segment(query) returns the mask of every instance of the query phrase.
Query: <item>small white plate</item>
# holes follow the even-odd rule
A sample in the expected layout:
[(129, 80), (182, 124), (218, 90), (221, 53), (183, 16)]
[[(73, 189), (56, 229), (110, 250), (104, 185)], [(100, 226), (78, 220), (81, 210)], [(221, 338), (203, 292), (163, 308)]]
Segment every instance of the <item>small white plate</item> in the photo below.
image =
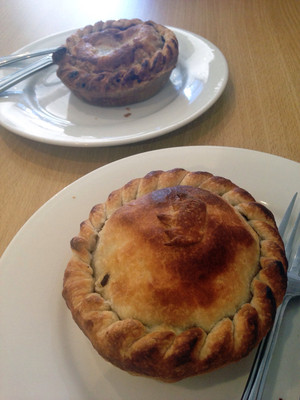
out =
[[(35, 74), (31, 77), (15, 86), (7, 95), (0, 96), (0, 124), (19, 135), (41, 142), (67, 146), (109, 146), (141, 141), (165, 134), (178, 128), (190, 122), (206, 111), (219, 97), (225, 88), (228, 77), (228, 69), (226, 60), (218, 48), (200, 36), (177, 28), (171, 28), (175, 33), (179, 42), (179, 60), (177, 66), (173, 71), (168, 83), (158, 94), (146, 101), (125, 107), (104, 108), (90, 105), (80, 100), (68, 90), (56, 76), (56, 66), (51, 66)], [(20, 49), (18, 53), (26, 51), (34, 51), (61, 45), (73, 31), (68, 31), (45, 38)], [(0, 77), (5, 75), (13, 69), (8, 67), (0, 70)]]
[[(134, 177), (141, 176), (152, 170), (182, 167), (191, 170), (205, 170), (228, 178), (249, 191), (257, 200), (265, 203), (273, 212), (279, 222), (294, 192), (300, 192), (300, 164), (286, 159), (248, 150), (217, 147), (194, 146), (159, 150), (137, 155), (117, 161), (94, 171), (70, 185), (50, 200), (34, 214), (19, 232), (5, 251), (0, 262), (0, 398), (12, 400), (100, 400), (200, 400), (240, 400), (252, 363), (254, 352), (245, 359), (211, 373), (170, 384), (140, 377), (134, 377), (104, 361), (96, 352), (72, 319), (71, 315), (61, 295), (64, 269), (71, 255), (69, 240), (78, 233), (80, 222), (86, 219), (92, 206), (105, 200), (108, 194)], [(299, 398), (300, 388), (299, 369), (300, 298), (289, 304), (277, 345), (267, 383), (264, 400), (274, 399), (295, 400)], [(300, 200), (296, 209), (300, 211)]]

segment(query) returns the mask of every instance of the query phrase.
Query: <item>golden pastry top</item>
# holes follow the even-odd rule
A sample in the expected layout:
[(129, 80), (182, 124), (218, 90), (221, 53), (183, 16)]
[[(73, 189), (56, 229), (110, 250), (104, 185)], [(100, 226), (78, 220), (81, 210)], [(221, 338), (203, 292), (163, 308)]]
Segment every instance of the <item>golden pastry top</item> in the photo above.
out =
[(87, 34), (72, 36), (67, 40), (67, 48), (72, 56), (84, 62), (89, 61), (94, 71), (113, 71), (135, 65), (141, 64), (146, 60), (151, 57), (159, 50), (163, 48), (164, 40), (160, 32), (150, 23), (138, 23), (132, 25), (125, 29), (112, 25), (99, 31), (95, 30)]
[[(93, 264), (95, 269), (96, 291), (111, 303), (112, 307), (121, 319), (136, 318), (150, 328), (163, 325), (182, 330), (191, 327), (201, 327), (207, 332), (220, 320), (226, 316), (232, 317), (240, 306), (251, 299), (250, 284), (258, 270), (259, 256), (258, 236), (242, 217), (224, 200), (208, 191), (187, 186), (177, 186), (156, 191), (135, 200), (118, 209), (108, 220), (100, 234), (98, 245), (94, 255)], [(104, 276), (107, 281), (103, 284)]]

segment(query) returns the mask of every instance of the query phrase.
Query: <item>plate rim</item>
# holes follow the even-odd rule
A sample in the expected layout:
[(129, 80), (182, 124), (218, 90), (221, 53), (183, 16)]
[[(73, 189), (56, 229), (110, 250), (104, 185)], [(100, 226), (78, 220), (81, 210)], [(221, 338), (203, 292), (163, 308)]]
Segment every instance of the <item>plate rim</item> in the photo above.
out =
[[(165, 135), (190, 123), (199, 117), (215, 104), (223, 93), (228, 82), (229, 74), (229, 70), (228, 63), (224, 55), (216, 45), (207, 39), (195, 33), (188, 30), (170, 26), (169, 28), (183, 35), (186, 40), (189, 37), (193, 37), (210, 47), (217, 56), (217, 61), (213, 61), (212, 63), (221, 65), (221, 71), (217, 77), (209, 75), (208, 81), (206, 85), (214, 79), (221, 83), (216, 91), (211, 90), (207, 99), (202, 103), (196, 109), (174, 122), (167, 121), (167, 123), (161, 127), (152, 127), (148, 130), (142, 133), (141, 129), (133, 134), (123, 136), (104, 138), (103, 137), (88, 139), (87, 137), (77, 138), (74, 135), (69, 138), (61, 136), (54, 137), (43, 136), (43, 132), (52, 132), (41, 128), (41, 134), (32, 134), (30, 131), (30, 126), (36, 126), (38, 121), (43, 121), (42, 117), (35, 120), (29, 119), (29, 128), (26, 130), (16, 122), (12, 122), (12, 118), (5, 117), (5, 107), (12, 107), (16, 104), (17, 100), (10, 101), (8, 96), (2, 101), (0, 100), (0, 124), (8, 130), (22, 137), (38, 142), (60, 146), (75, 147), (102, 147), (122, 145), (133, 143), (141, 142)], [(73, 28), (46, 36), (30, 43), (15, 51), (14, 55), (31, 49), (39, 48), (43, 42), (55, 39), (57, 37), (62, 36), (66, 37), (78, 29)], [(163, 107), (163, 109), (170, 106), (178, 98), (178, 94), (172, 102)], [(202, 90), (197, 97), (199, 101), (203, 95)], [(120, 130), (122, 123), (120, 120), (118, 125)], [(22, 82), (18, 85), (26, 85), (26, 82)], [(160, 110), (152, 114), (151, 117), (161, 111)], [(167, 112), (171, 113), (172, 109)], [(17, 113), (16, 109), (13, 113)], [(100, 124), (97, 128), (101, 128)], [(187, 105), (186, 110), (189, 110)], [(150, 114), (145, 117), (150, 117)]]
[[(9, 260), (8, 248), (12, 245), (11, 250), (14, 250), (13, 245), (20, 237), (26, 226), (29, 228), (27, 224), (31, 221), (39, 225), (43, 223), (43, 218), (41, 221), (41, 215), (37, 214), (42, 212), (45, 217), (46, 213), (46, 207), (56, 210), (58, 208), (64, 207), (61, 203), (62, 196), (64, 204), (67, 201), (71, 202), (71, 194), (78, 194), (72, 189), (78, 185), (80, 191), (84, 189), (86, 185), (93, 185), (94, 181), (98, 179), (97, 176), (100, 170), (102, 177), (106, 177), (109, 172), (109, 169), (112, 168), (113, 177), (119, 169), (119, 167), (127, 164), (130, 171), (125, 173), (127, 174), (131, 173), (132, 167), (136, 166), (139, 163), (140, 159), (146, 156), (147, 164), (150, 159), (151, 167), (157, 159), (157, 155), (160, 153), (164, 155), (168, 154), (169, 159), (166, 164), (179, 164), (178, 167), (185, 163), (190, 164), (196, 162), (202, 166), (201, 157), (198, 159), (198, 155), (205, 154), (205, 164), (210, 164), (209, 156), (214, 153), (216, 157), (222, 158), (221, 165), (226, 162), (228, 158), (234, 153), (237, 155), (232, 158), (236, 157), (239, 159), (247, 154), (246, 158), (248, 163), (248, 158), (252, 162), (259, 158), (259, 165), (262, 159), (269, 161), (274, 160), (287, 166), (287, 169), (294, 168), (297, 172), (300, 171), (300, 163), (283, 157), (255, 150), (241, 148), (217, 146), (179, 146), (177, 147), (173, 147), (147, 151), (144, 153), (139, 153), (120, 159), (114, 161), (101, 167), (94, 169), (83, 176), (77, 179), (68, 185), (53, 196), (32, 215), (15, 236), (7, 248), (0, 260), (0, 270), (7, 276), (6, 272), (8, 271), (4, 264), (5, 262)], [(184, 157), (180, 155), (180, 160), (179, 162), (173, 157), (174, 153), (178, 152), (182, 155), (182, 151), (187, 152), (193, 152), (193, 161), (185, 161)], [(189, 388), (190, 392), (190, 396), (194, 396), (193, 399), (199, 396), (199, 391), (195, 392), (195, 381)], [(74, 323), (74, 331), (78, 332), (81, 338), (82, 334)], [(135, 175), (141, 175), (142, 177), (143, 172), (137, 171), (135, 169)], [(75, 224), (79, 226), (79, 217), (77, 214)], [(3, 283), (3, 275), (0, 275), (0, 283)], [(68, 256), (67, 254), (59, 257), (60, 260)], [(15, 400), (20, 397), (11, 396), (10, 398)], [(86, 203), (86, 198), (84, 200), (85, 208), (89, 208)], [(58, 279), (60, 279), (61, 272), (59, 268)], [(182, 388), (185, 384), (181, 386), (176, 386), (176, 389)], [(166, 162), (161, 157), (161, 164)], [(0, 362), (1, 369), (5, 364)], [(109, 186), (116, 184), (109, 182)], [(110, 194), (105, 191), (104, 196)], [(216, 166), (215, 168), (220, 170), (220, 167)], [(231, 384), (235, 385), (234, 381), (232, 380)], [(242, 173), (246, 172), (246, 167)], [(1, 307), (1, 303), (0, 306), (0, 311), (2, 314)], [(81, 347), (82, 342), (78, 343)], [(231, 375), (228, 378), (233, 379)], [(71, 381), (66, 384), (70, 385)], [(124, 179), (121, 175), (120, 179)], [(87, 183), (83, 181), (87, 179)], [(5, 267), (3, 271), (1, 267)], [(72, 333), (73, 331), (73, 324), (72, 326)], [(70, 374), (73, 376), (72, 371)], [(227, 177), (227, 174), (223, 175)], [(267, 191), (269, 189), (263, 189)], [(97, 191), (101, 193), (101, 190)], [(74, 207), (77, 209), (78, 206)]]
[(187, 151), (191, 149), (194, 151), (203, 150), (213, 151), (215, 150), (223, 152), (241, 152), (248, 154), (257, 155), (260, 157), (264, 157), (292, 165), (296, 168), (298, 167), (300, 173), (300, 163), (294, 160), (281, 156), (258, 150), (254, 150), (250, 149), (231, 146), (211, 145), (195, 145), (191, 146), (185, 145), (187, 146), (176, 146), (150, 150), (133, 154), (113, 161), (92, 170), (68, 184), (51, 197), (34, 212), (20, 228), (0, 257), (0, 266), (1, 264), (1, 260), (7, 249), (18, 234), (31, 220), (38, 213), (45, 207), (47, 207), (48, 203), (57, 198), (60, 194), (72, 189), (72, 187), (94, 175), (97, 175), (98, 171), (109, 169), (112, 167), (127, 161), (133, 160), (136, 158), (145, 157), (156, 154), (168, 152)]

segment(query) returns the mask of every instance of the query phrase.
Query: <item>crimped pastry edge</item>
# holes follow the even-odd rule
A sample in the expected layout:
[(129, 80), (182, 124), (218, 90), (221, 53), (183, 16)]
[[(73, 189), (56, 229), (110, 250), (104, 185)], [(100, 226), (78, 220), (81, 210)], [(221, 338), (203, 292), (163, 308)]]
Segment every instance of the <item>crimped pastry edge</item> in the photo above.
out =
[[(285, 292), (287, 263), (283, 243), (277, 229), (272, 213), (256, 201), (250, 194), (227, 179), (213, 175), (207, 172), (191, 172), (178, 168), (168, 171), (153, 171), (142, 178), (137, 178), (111, 193), (105, 203), (94, 206), (88, 219), (81, 224), (79, 235), (72, 239), (71, 244), (73, 255), (68, 264), (64, 276), (63, 295), (75, 321), (101, 356), (113, 364), (130, 373), (152, 377), (169, 382), (177, 381), (186, 377), (208, 372), (246, 356), (267, 333), (272, 326), (277, 306), (281, 303)], [(217, 323), (209, 333), (198, 327), (179, 332), (161, 326), (151, 330), (139, 321), (133, 319), (119, 320), (118, 316), (111, 308), (109, 303), (94, 291), (94, 283), (92, 263), (92, 253), (96, 246), (99, 231), (111, 214), (125, 203), (158, 189), (178, 185), (188, 185), (208, 190), (215, 194), (219, 195), (244, 216), (260, 238), (260, 270), (252, 281), (251, 289), (252, 295), (251, 301), (240, 308), (233, 318), (225, 318)]]
[(163, 48), (158, 50), (151, 58), (145, 59), (142, 65), (130, 68), (123, 71), (98, 73), (88, 73), (85, 69), (76, 64), (76, 58), (70, 56), (65, 52), (60, 51), (53, 54), (53, 59), (54, 63), (58, 64), (57, 75), (66, 86), (78, 97), (94, 105), (107, 106), (122, 106), (146, 100), (153, 96), (164, 87), (176, 65), (178, 57), (178, 42), (174, 32), (164, 26), (151, 21), (143, 21), (139, 19), (121, 19), (119, 20), (100, 21), (93, 25), (88, 25), (83, 28), (78, 30), (66, 40), (66, 50), (74, 45), (81, 38), (85, 35), (111, 27), (123, 29), (138, 24), (145, 24), (152, 25), (164, 38), (165, 42)]

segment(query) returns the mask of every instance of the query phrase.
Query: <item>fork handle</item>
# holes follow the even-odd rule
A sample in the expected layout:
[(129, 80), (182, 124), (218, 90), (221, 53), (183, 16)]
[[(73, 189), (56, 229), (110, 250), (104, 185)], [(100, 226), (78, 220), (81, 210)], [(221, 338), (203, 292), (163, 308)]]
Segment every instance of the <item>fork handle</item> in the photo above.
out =
[(15, 54), (7, 56), (0, 57), (0, 67), (6, 66), (11, 64), (17, 62), (34, 57), (36, 57), (48, 54), (53, 53), (58, 49), (56, 48), (50, 48), (31, 53), (28, 52), (20, 54)]
[(38, 61), (16, 72), (10, 74), (6, 76), (0, 80), (0, 93), (4, 92), (6, 90), (24, 79), (36, 72), (44, 68), (49, 65), (53, 64), (52, 57), (53, 56), (46, 56)]
[(254, 363), (252, 368), (244, 391), (241, 400), (259, 400), (262, 398), (264, 387), (265, 381), (267, 377), (268, 371), (274, 348), (276, 344), (280, 328), (282, 322), (285, 309), (288, 303), (292, 296), (286, 295), (276, 314), (272, 330), (269, 333), (262, 341), (258, 349)]

